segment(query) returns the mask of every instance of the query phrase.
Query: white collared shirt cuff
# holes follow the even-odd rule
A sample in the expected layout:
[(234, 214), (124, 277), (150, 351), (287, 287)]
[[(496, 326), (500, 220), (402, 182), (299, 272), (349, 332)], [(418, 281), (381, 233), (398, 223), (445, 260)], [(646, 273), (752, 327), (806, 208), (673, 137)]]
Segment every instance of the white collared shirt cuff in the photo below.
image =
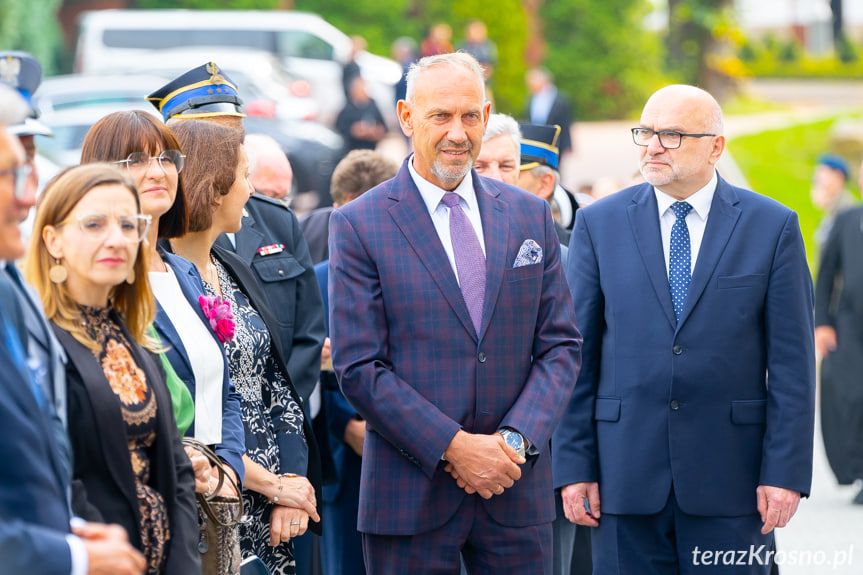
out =
[(70, 575), (86, 575), (88, 570), (88, 555), (83, 540), (77, 536), (72, 534), (67, 534), (66, 540), (70, 547), (72, 568)]

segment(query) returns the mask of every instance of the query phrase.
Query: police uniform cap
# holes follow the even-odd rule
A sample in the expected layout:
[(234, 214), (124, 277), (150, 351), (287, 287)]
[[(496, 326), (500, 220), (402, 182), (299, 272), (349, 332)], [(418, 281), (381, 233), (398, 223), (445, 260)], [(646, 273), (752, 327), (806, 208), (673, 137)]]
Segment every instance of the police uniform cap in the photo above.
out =
[(148, 101), (159, 110), (166, 122), (172, 117), (181, 116), (185, 119), (204, 118), (219, 116), (246, 117), (242, 110), (243, 101), (239, 96), (236, 84), (213, 62), (209, 62), (185, 73), (147, 96)]
[(520, 170), (529, 170), (542, 165), (557, 169), (559, 165), (559, 153), (558, 140), (561, 129), (559, 125), (541, 125), (520, 123), (521, 136), (521, 161)]
[(38, 120), (39, 114), (31, 98), (41, 83), (42, 75), (42, 67), (38, 59), (26, 52), (20, 51), (0, 51), (0, 82), (18, 91), (27, 104), (30, 110), (28, 117), (22, 122), (8, 127), (8, 131), (15, 135), (51, 135), (51, 129)]

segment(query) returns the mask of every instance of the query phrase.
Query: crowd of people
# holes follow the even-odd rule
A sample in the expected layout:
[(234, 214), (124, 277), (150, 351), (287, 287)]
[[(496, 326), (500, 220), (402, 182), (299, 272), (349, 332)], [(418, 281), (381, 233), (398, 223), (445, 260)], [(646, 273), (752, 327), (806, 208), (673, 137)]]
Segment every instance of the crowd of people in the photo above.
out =
[[(714, 169), (725, 148), (722, 112), (713, 96), (693, 86), (665, 86), (649, 98), (631, 138), (640, 151), (640, 181), (586, 207), (560, 185), (561, 156), (570, 148), (568, 127), (548, 120), (559, 97), (543, 69), (531, 72), (539, 96), (524, 124), (492, 111), (486, 91), (493, 46), (475, 29), (475, 51), (452, 52), (443, 29), (422, 46), (430, 53), (409, 67), (396, 115), (413, 151), (398, 165), (374, 150), (381, 128), (364, 116), (368, 103), (360, 74), (346, 74), (345, 89), (353, 107), (342, 123), (356, 145), (332, 174), (332, 207), (317, 209), (300, 221), (287, 205), (292, 168), (276, 142), (244, 131), (241, 89), (210, 61), (149, 94), (163, 121), (141, 110), (110, 114), (93, 126), (85, 138), (80, 165), (61, 171), (37, 198), (31, 132), (39, 120), (25, 98), (38, 88), (37, 60), (12, 52), (24, 72), (0, 92), (0, 408), (4, 468), (0, 473), (0, 573), (200, 574), (209, 547), (230, 544), (206, 540), (201, 503), (219, 496), (243, 500), (238, 545), (243, 559), (271, 574), (628, 574), (771, 573), (775, 528), (786, 527), (812, 486), (816, 351), (858, 362), (842, 346), (854, 326), (839, 323), (830, 341), (814, 325), (836, 323), (821, 298), (858, 301), (848, 261), (856, 251), (859, 208), (832, 219), (822, 259), (840, 283), (813, 287), (796, 213), (765, 197), (727, 183)], [(693, 550), (748, 551), (751, 546), (767, 549), (766, 561), (738, 566), (694, 560)], [(847, 447), (848, 480), (863, 477), (858, 444)], [(26, 249), (18, 226), (36, 205), (35, 224)]]

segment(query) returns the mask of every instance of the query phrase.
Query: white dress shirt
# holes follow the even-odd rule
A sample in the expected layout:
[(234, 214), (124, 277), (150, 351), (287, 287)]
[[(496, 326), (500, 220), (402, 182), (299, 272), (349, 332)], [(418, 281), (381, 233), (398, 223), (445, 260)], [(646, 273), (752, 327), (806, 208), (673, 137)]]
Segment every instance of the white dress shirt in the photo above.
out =
[[(691, 255), (691, 274), (694, 270), (705, 230), (710, 208), (718, 180), (715, 170), (713, 176), (708, 184), (684, 200), (693, 207), (685, 219), (689, 231)], [(659, 213), (662, 242), (667, 273), (669, 272), (671, 230), (677, 218), (670, 206), (679, 200), (666, 194), (654, 187)]]
[[(416, 172), (413, 166), (413, 156), (411, 156), (408, 166), (410, 174), (419, 191), (422, 198), (425, 203), (455, 275), (458, 280), (458, 275), (450, 231), (449, 218), (449, 208), (440, 202), (447, 191), (426, 180)], [(453, 191), (460, 196), (460, 205), (468, 218), (477, 236), (484, 255), (486, 253), (478, 204), (470, 172)]]
[(210, 332), (210, 327), (202, 321), (185, 296), (171, 267), (167, 266), (167, 272), (148, 272), (152, 292), (182, 339), (195, 379), (195, 404), (194, 438), (208, 445), (222, 443), (222, 393), (225, 364), (221, 359), (222, 351)]

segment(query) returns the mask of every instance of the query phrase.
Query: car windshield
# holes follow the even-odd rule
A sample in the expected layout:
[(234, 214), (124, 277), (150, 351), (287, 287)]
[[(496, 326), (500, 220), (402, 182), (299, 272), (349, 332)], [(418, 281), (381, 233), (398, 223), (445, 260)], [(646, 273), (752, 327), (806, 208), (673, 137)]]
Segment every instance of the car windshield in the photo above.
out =
[(333, 47), (320, 37), (302, 30), (290, 30), (278, 32), (269, 30), (209, 29), (111, 29), (103, 31), (103, 42), (105, 46), (116, 48), (139, 49), (155, 49), (186, 48), (196, 46), (244, 47), (269, 52), (284, 57), (295, 57), (322, 60), (331, 60), (335, 57)]
[(197, 46), (209, 46), (216, 45), (225, 46), (246, 47), (275, 53), (275, 35), (272, 31), (225, 29), (181, 29), (113, 29), (105, 30), (103, 34), (103, 42), (105, 46), (116, 48), (147, 49), (166, 49)]

